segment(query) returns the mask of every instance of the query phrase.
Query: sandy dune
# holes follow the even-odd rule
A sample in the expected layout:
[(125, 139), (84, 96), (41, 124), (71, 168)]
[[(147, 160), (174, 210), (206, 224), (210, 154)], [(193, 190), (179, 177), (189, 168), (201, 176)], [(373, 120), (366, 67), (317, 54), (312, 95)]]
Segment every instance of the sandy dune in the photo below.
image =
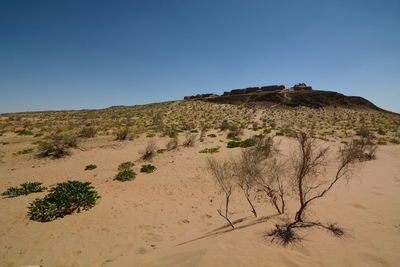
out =
[[(203, 148), (221, 145), (221, 151), (214, 156), (221, 158), (240, 152), (239, 148), (231, 149), (225, 148), (226, 143), (218, 141), (223, 137), (209, 138), (192, 148), (183, 148), (158, 155), (152, 162), (159, 169), (153, 174), (143, 174), (139, 172), (141, 163), (137, 162), (134, 168), (138, 175), (134, 181), (120, 182), (112, 180), (120, 162), (139, 159), (138, 152), (142, 150), (149, 138), (144, 137), (128, 142), (109, 141), (105, 136), (82, 144), (83, 150), (74, 150), (73, 155), (59, 160), (37, 159), (30, 155), (13, 156), (11, 152), (27, 146), (22, 144), (12, 144), (2, 147), (5, 155), (0, 164), (0, 191), (27, 181), (41, 181), (47, 186), (69, 180), (91, 181), (102, 198), (97, 205), (90, 210), (45, 223), (30, 221), (26, 216), (27, 206), (33, 199), (46, 195), (41, 193), (13, 198), (0, 199), (0, 266), (40, 265), (45, 266), (400, 266), (400, 146), (380, 146), (376, 160), (363, 163), (357, 168), (352, 179), (348, 184), (342, 183), (320, 201), (315, 203), (307, 216), (325, 222), (336, 222), (346, 230), (346, 235), (340, 239), (320, 229), (308, 229), (301, 232), (304, 239), (300, 244), (284, 247), (269, 241), (263, 235), (286, 216), (276, 216), (274, 209), (261, 198), (255, 203), (260, 217), (253, 217), (243, 196), (237, 191), (232, 197), (232, 220), (238, 220), (235, 231), (230, 229), (216, 211), (222, 203), (210, 174), (205, 168), (205, 159), (210, 155), (198, 153)], [(288, 153), (292, 140), (281, 137), (280, 149), (283, 154)], [(154, 137), (159, 147), (164, 147), (169, 138)], [(291, 200), (287, 216), (293, 216), (296, 202)], [(92, 171), (84, 171), (85, 166), (93, 163), (99, 167)], [(333, 147), (339, 144), (330, 142)]]

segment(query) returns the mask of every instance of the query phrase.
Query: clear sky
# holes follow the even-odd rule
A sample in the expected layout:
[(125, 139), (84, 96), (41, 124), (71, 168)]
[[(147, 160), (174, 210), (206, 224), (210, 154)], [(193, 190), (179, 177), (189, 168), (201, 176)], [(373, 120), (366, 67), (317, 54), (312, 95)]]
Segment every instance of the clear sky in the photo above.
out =
[(316, 89), (332, 90), (349, 95), (363, 96), (383, 108), (400, 113), (400, 0), (337, 0), (333, 1), (317, 0), (282, 0), (278, 1), (256, 0), (174, 0), (111, 1), (91, 0), (0, 0), (0, 112), (95, 108), (102, 108), (114, 105), (131, 105), (180, 99), (186, 95), (211, 92), (218, 93), (231, 89), (274, 84), (283, 84), (288, 87), (301, 81), (311, 85)]

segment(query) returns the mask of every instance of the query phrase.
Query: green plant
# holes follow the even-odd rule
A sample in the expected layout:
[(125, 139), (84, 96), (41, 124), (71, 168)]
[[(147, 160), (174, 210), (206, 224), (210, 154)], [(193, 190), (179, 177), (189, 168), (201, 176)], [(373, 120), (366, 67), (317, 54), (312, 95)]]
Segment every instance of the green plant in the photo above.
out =
[(34, 149), (32, 148), (29, 148), (25, 149), (18, 151), (12, 154), (16, 156), (21, 155), (32, 153)]
[(114, 180), (123, 181), (127, 181), (132, 180), (136, 177), (136, 173), (131, 169), (127, 169), (120, 171), (114, 178)]
[(396, 139), (392, 138), (394, 139), (390, 139), (389, 142), (395, 144), (400, 144), (400, 140)]
[(263, 134), (267, 134), (271, 133), (271, 130), (273, 129), (268, 128), (263, 130)]
[(150, 173), (154, 172), (156, 169), (156, 167), (152, 165), (148, 164), (149, 165), (142, 165), (142, 166), (140, 170), (141, 172)]
[(41, 187), (42, 183), (40, 182), (28, 182), (20, 185), (20, 187), (11, 187), (1, 194), (3, 196), (5, 196), (9, 198), (16, 197), (22, 195), (27, 195), (32, 193), (41, 192), (42, 192), (48, 188), (44, 187)]
[(49, 194), (43, 198), (39, 198), (30, 203), (28, 210), (28, 217), (32, 220), (43, 222), (47, 222), (66, 215), (71, 214), (77, 210), (78, 214), (81, 210), (87, 210), (93, 207), (96, 203), (96, 202), (100, 197), (96, 191), (92, 190), (95, 187), (90, 186), (91, 182), (67, 181), (69, 182), (60, 183), (49, 190)]
[(134, 164), (134, 163), (130, 161), (126, 162), (124, 162), (119, 165), (118, 168), (119, 171), (128, 170), (135, 165)]
[(206, 136), (213, 138), (218, 137), (214, 134), (209, 134)]
[(199, 153), (215, 153), (219, 152), (220, 147), (215, 147), (213, 148), (206, 148), (200, 151)]
[(165, 149), (159, 149), (158, 148), (157, 153), (161, 153), (160, 154), (165, 152), (167, 150)]
[(92, 170), (97, 168), (97, 165), (93, 164), (89, 164), (91, 165), (87, 165), (85, 168), (85, 170)]
[(253, 146), (257, 143), (256, 142), (254, 139), (250, 138), (243, 141), (231, 141), (227, 143), (227, 147), (230, 148), (240, 147), (245, 148)]
[(30, 131), (25, 129), (20, 129), (22, 130), (16, 130), (15, 133), (17, 133), (19, 135), (34, 135), (33, 132)]

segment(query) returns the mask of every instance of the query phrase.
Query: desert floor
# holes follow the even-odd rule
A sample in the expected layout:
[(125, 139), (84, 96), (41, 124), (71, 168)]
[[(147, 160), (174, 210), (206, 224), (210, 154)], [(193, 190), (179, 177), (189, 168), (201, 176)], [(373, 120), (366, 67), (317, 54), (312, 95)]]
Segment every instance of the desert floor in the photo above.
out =
[[(322, 199), (313, 204), (307, 216), (322, 222), (335, 222), (346, 230), (345, 236), (340, 238), (316, 228), (302, 231), (303, 242), (286, 247), (273, 243), (264, 234), (288, 216), (293, 217), (297, 202), (290, 200), (288, 214), (278, 216), (272, 206), (263, 199), (257, 199), (256, 204), (259, 217), (253, 218), (246, 201), (239, 191), (233, 194), (231, 207), (233, 220), (238, 220), (235, 230), (230, 229), (216, 211), (223, 203), (223, 197), (219, 194), (212, 177), (206, 168), (206, 159), (211, 155), (199, 153), (202, 148), (221, 146), (221, 151), (211, 156), (219, 158), (229, 157), (240, 152), (240, 148), (226, 149), (226, 134), (208, 139), (189, 148), (180, 147), (176, 150), (159, 154), (150, 162), (158, 168), (153, 174), (139, 173), (141, 162), (136, 162), (134, 169), (138, 174), (134, 181), (122, 182), (113, 180), (119, 164), (126, 161), (136, 161), (150, 138), (141, 137), (132, 141), (116, 142), (110, 137), (99, 137), (83, 142), (80, 149), (74, 149), (72, 155), (62, 159), (37, 159), (32, 154), (13, 156), (13, 152), (28, 147), (32, 137), (17, 137), (11, 134), (2, 136), (0, 141), (6, 141), (11, 143), (0, 148), (3, 153), (0, 165), (0, 192), (28, 181), (39, 181), (48, 186), (69, 180), (90, 181), (101, 196), (97, 205), (90, 210), (45, 223), (31, 221), (26, 217), (28, 204), (36, 198), (44, 196), (46, 192), (11, 198), (0, 198), (0, 266), (40, 265), (45, 266), (400, 266), (400, 146), (393, 145), (379, 146), (376, 160), (360, 163), (349, 182), (342, 182)], [(279, 137), (281, 154), (288, 154), (294, 142), (287, 137)], [(167, 137), (153, 137), (158, 146), (162, 149), (168, 141)], [(96, 164), (98, 168), (91, 171), (83, 171), (87, 164)], [(328, 142), (334, 151), (340, 143)], [(332, 174), (329, 167), (327, 175)]]

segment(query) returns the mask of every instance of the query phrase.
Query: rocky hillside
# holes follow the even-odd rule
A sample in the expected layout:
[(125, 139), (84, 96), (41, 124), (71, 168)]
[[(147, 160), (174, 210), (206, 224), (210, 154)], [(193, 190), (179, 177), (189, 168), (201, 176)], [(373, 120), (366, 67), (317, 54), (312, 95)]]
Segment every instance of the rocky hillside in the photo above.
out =
[(243, 104), (247, 103), (256, 104), (260, 104), (270, 106), (278, 104), (291, 107), (302, 106), (314, 108), (318, 108), (330, 106), (333, 107), (342, 107), (360, 109), (370, 109), (382, 111), (385, 111), (364, 98), (357, 96), (346, 96), (337, 92), (331, 91), (313, 90), (312, 87), (304, 84), (298, 84), (290, 88), (286, 88), (282, 85), (277, 85), (258, 87), (253, 87), (242, 89), (236, 89), (224, 93), (223, 95), (209, 94), (190, 96), (185, 97), (185, 100), (198, 100), (216, 103), (233, 104)]

